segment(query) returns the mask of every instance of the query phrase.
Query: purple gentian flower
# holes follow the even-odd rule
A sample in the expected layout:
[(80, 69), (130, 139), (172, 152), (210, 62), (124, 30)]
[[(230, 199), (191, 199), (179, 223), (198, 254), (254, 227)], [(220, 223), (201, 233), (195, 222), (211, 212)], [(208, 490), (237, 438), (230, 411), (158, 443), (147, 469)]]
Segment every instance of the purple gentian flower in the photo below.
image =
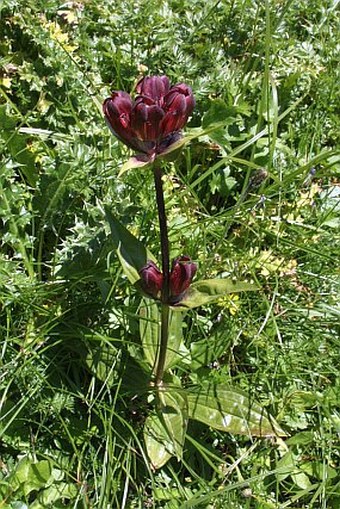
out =
[[(180, 256), (173, 261), (172, 268), (170, 273), (169, 286), (170, 293), (169, 298), (169, 304), (174, 305), (178, 304), (184, 297), (188, 289), (197, 270), (197, 265), (187, 256)], [(147, 295), (153, 298), (160, 298), (163, 284), (163, 274), (152, 261), (148, 261), (146, 265), (139, 271), (141, 278), (141, 288)]]
[(133, 101), (130, 95), (122, 91), (114, 91), (111, 96), (104, 101), (103, 110), (105, 118), (114, 135), (124, 143), (138, 153), (143, 154), (145, 159), (152, 162), (156, 156), (168, 150), (170, 146), (181, 138), (180, 130), (184, 127), (195, 106), (194, 96), (190, 87), (182, 83), (175, 85), (171, 87), (167, 76), (146, 76), (139, 81), (136, 87), (137, 95)]

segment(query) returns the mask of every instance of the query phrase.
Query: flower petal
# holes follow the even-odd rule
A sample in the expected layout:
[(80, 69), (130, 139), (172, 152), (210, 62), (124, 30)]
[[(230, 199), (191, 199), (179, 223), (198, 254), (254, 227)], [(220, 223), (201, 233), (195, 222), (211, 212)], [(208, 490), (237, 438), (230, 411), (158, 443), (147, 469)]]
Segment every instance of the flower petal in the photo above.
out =
[(161, 127), (161, 121), (164, 116), (164, 111), (158, 106), (153, 104), (149, 105), (143, 101), (139, 101), (133, 108), (131, 115), (131, 127), (137, 138), (144, 141), (157, 141), (162, 132)]
[(146, 76), (140, 80), (137, 85), (136, 88), (137, 93), (144, 96), (151, 97), (155, 101), (159, 102), (166, 95), (169, 90), (170, 86), (169, 78), (166, 76)]
[(119, 91), (117, 92), (113, 92), (111, 96), (104, 101), (103, 106), (103, 111), (106, 121), (114, 134), (125, 143), (133, 148), (136, 148), (133, 142), (133, 134), (131, 128), (130, 120), (132, 108), (132, 101), (130, 95), (124, 92)]
[(148, 260), (146, 265), (139, 271), (141, 278), (140, 284), (143, 291), (148, 295), (154, 298), (159, 298), (163, 283), (163, 274), (158, 268), (155, 263), (150, 260)]
[(182, 256), (177, 258), (173, 261), (172, 268), (170, 275), (170, 302), (174, 304), (179, 302), (184, 296), (187, 289), (188, 289), (197, 270), (197, 265), (191, 261), (190, 257), (186, 256)]

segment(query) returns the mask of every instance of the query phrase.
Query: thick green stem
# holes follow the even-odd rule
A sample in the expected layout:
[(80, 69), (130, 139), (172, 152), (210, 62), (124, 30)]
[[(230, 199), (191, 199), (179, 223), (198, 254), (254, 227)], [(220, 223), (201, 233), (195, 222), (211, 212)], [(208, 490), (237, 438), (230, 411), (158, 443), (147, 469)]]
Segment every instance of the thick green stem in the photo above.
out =
[(162, 303), (161, 306), (161, 334), (158, 354), (157, 361), (155, 383), (155, 385), (158, 386), (162, 385), (167, 350), (169, 329), (169, 306)]
[(168, 343), (169, 323), (169, 280), (170, 274), (169, 251), (168, 231), (162, 182), (162, 170), (158, 167), (154, 167), (154, 178), (156, 193), (160, 231), (161, 250), (162, 262), (163, 282), (161, 294), (161, 329), (159, 349), (157, 359), (155, 384), (158, 386), (162, 384)]

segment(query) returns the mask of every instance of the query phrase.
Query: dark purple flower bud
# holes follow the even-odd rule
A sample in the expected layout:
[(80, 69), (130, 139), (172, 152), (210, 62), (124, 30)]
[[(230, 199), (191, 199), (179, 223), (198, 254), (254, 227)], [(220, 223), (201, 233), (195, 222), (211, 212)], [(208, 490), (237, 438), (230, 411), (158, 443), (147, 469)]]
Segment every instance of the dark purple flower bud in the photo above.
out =
[(174, 100), (177, 96), (182, 96), (185, 100), (186, 113), (188, 117), (192, 113), (195, 106), (195, 100), (191, 88), (185, 84), (181, 83), (180, 84), (174, 85), (166, 96), (165, 99), (165, 104), (166, 104), (165, 108), (170, 108)]
[(103, 111), (109, 126), (117, 137), (127, 144), (128, 144), (132, 136), (132, 132), (130, 122), (132, 107), (132, 101), (130, 96), (125, 92), (120, 91), (112, 93), (111, 97), (106, 99), (103, 104)]
[(170, 302), (174, 304), (178, 302), (183, 298), (186, 291), (188, 289), (197, 270), (197, 265), (191, 261), (190, 257), (186, 256), (182, 256), (177, 258), (173, 261), (172, 268), (170, 275)]
[(146, 76), (139, 81), (136, 87), (136, 92), (140, 95), (152, 98), (156, 102), (162, 102), (163, 97), (167, 94), (170, 88), (170, 84), (168, 76)]
[(165, 136), (173, 132), (179, 131), (185, 124), (187, 119), (186, 114), (186, 106), (185, 99), (183, 95), (178, 95), (173, 99), (172, 103), (168, 109), (162, 122), (162, 127), (163, 135)]
[(142, 290), (148, 295), (154, 298), (159, 298), (162, 287), (163, 281), (163, 275), (154, 262), (148, 260), (146, 265), (139, 271), (141, 278), (141, 282), (140, 282)]
[(195, 105), (195, 101), (192, 92), (191, 88), (184, 84), (179, 84), (172, 87), (164, 99), (164, 105), (163, 107), (166, 112), (165, 117), (162, 122), (163, 131), (163, 135), (182, 129), (186, 123), (189, 117), (192, 113)]
[(165, 76), (146, 76), (137, 83), (136, 90), (138, 94), (134, 102), (127, 93), (120, 91), (113, 92), (111, 97), (105, 100), (103, 106), (104, 115), (109, 126), (115, 135), (127, 145), (137, 151), (147, 155), (149, 160), (153, 160), (158, 155), (166, 150), (181, 137), (180, 131), (186, 123), (194, 108), (195, 102), (191, 88), (182, 83), (170, 87), (169, 79)]

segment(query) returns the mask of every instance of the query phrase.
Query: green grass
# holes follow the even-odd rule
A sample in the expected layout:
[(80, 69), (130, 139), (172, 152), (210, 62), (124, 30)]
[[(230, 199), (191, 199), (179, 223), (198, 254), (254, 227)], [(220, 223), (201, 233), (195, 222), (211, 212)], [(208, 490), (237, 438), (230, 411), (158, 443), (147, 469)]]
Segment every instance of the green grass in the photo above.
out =
[[(336, 509), (340, 504), (339, 449), (340, 416), (339, 339), (339, 142), (337, 42), (339, 38), (337, 3), (325, 0), (269, 2), (231, 1), (200, 1), (82, 2), (61, 8), (59, 2), (4, 0), (0, 7), (0, 368), (0, 507), (14, 509), (65, 508), (141, 508)], [(151, 74), (166, 73), (172, 82), (183, 81), (191, 85), (198, 103), (188, 129), (206, 124), (220, 112), (227, 125), (191, 143), (168, 169), (165, 183), (172, 255), (188, 254), (199, 263), (198, 278), (225, 276), (253, 279), (261, 286), (260, 292), (233, 295), (215, 305), (187, 313), (185, 335), (187, 347), (200, 340), (215, 338), (211, 365), (198, 369), (192, 377), (232, 383), (257, 399), (273, 414), (289, 436), (283, 440), (251, 439), (217, 432), (197, 422), (190, 422), (182, 463), (174, 459), (154, 473), (147, 459), (141, 430), (148, 411), (147, 382), (136, 360), (139, 351), (138, 322), (139, 295), (122, 274), (103, 212), (105, 205), (156, 254), (160, 251), (152, 174), (147, 170), (131, 170), (118, 179), (119, 170), (130, 152), (111, 136), (102, 118), (99, 105), (112, 89), (131, 90), (144, 65)], [(185, 380), (189, 377), (187, 365), (177, 372)]]

